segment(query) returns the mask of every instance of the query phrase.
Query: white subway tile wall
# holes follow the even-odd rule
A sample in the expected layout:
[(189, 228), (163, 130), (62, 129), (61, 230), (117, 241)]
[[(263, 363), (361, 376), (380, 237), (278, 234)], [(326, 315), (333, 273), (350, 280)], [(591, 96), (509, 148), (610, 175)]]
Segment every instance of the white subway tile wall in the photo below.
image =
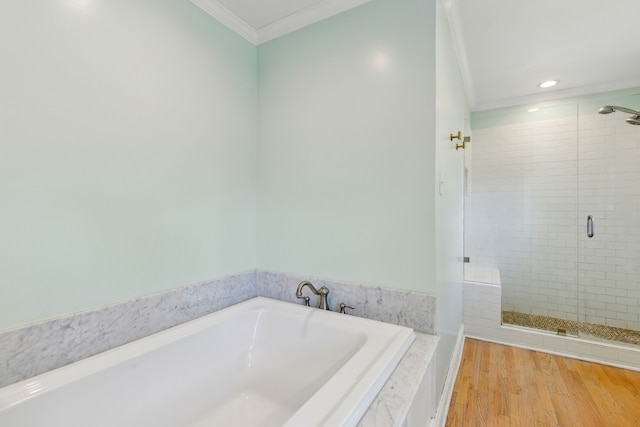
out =
[(583, 321), (634, 330), (640, 330), (640, 225), (637, 220), (640, 209), (640, 127), (627, 124), (623, 114), (618, 113), (604, 116), (596, 114), (579, 116), (579, 158), (580, 172), (579, 177), (580, 199), (579, 221), (586, 224), (587, 215), (594, 216), (595, 234), (590, 240), (584, 232), (579, 232), (579, 270), (580, 298), (585, 301), (580, 313)]
[[(640, 128), (627, 124), (621, 114), (602, 115), (592, 114), (497, 126), (473, 130), (473, 147), (469, 167), (465, 219), (465, 253), (476, 266), (499, 268), (502, 282), (502, 309), (637, 330), (640, 326), (640, 282), (637, 277), (640, 261), (640, 228), (635, 217), (640, 210)], [(586, 237), (587, 215), (593, 215), (595, 222), (595, 237)]]
[(500, 126), (473, 131), (473, 146), (466, 209), (465, 255), (470, 257), (473, 264), (499, 268), (503, 287), (503, 309), (574, 320), (578, 320), (577, 279), (577, 177), (577, 122), (575, 117)]

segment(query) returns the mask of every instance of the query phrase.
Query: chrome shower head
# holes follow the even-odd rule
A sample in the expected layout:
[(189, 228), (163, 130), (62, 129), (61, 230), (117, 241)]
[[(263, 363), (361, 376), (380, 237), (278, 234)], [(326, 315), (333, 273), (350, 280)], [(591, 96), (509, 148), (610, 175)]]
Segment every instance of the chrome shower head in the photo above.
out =
[(615, 111), (620, 111), (633, 115), (625, 120), (626, 122), (633, 125), (640, 125), (640, 112), (625, 107), (613, 106), (604, 106), (599, 109), (598, 114), (609, 114)]
[(613, 106), (604, 106), (599, 109), (598, 113), (601, 114), (609, 114), (614, 112), (615, 111), (619, 111), (634, 115), (640, 115), (640, 111), (636, 111), (625, 107)]
[(634, 115), (626, 119), (626, 122), (633, 125), (640, 125), (640, 115)]

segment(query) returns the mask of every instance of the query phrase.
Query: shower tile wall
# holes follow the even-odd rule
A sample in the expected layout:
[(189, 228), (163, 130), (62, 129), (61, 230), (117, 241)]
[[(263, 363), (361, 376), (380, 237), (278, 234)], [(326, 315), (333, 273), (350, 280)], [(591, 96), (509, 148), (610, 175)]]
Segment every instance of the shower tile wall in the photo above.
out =
[[(465, 226), (465, 253), (475, 265), (499, 268), (502, 276), (502, 309), (639, 330), (640, 300), (639, 270), (640, 258), (640, 226), (636, 218), (640, 209), (640, 128), (626, 124), (623, 116), (590, 114), (558, 119), (474, 129), (468, 180)], [(586, 215), (595, 217), (596, 235), (591, 240), (586, 237)]]
[(579, 120), (580, 138), (579, 152), (580, 164), (579, 184), (580, 188), (580, 208), (579, 219), (581, 224), (586, 221), (587, 215), (593, 215), (595, 223), (595, 237), (589, 240), (581, 228), (579, 235), (579, 272), (580, 296), (583, 301), (582, 320), (587, 322), (640, 331), (640, 225), (637, 220), (640, 209), (640, 127), (626, 124), (624, 115), (618, 113), (604, 116), (596, 114), (582, 115)]
[(574, 117), (532, 122), (473, 130), (471, 160), (469, 168), (465, 219), (465, 255), (471, 258), (471, 262), (480, 267), (497, 267), (500, 271), (503, 288), (503, 310), (531, 313), (577, 321), (578, 311), (576, 269), (577, 253), (576, 224), (577, 198), (577, 123)]

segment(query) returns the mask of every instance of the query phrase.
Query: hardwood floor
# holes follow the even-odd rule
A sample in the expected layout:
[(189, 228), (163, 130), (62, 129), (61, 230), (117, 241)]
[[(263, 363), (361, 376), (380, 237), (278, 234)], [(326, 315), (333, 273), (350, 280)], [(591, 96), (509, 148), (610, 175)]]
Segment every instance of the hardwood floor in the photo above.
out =
[(591, 427), (640, 427), (640, 372), (633, 371), (502, 345), (466, 338), (461, 364), (455, 384), (446, 425), (448, 427), (499, 426), (525, 427), (534, 426)]

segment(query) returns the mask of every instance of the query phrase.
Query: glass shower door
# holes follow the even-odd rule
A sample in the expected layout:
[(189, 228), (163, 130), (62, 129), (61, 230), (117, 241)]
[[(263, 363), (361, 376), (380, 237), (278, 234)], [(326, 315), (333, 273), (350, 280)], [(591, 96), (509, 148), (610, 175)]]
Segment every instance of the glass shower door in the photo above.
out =
[(579, 317), (577, 274), (577, 208), (578, 202), (577, 183), (577, 153), (578, 135), (576, 103), (536, 109), (496, 110), (474, 114), (471, 159), (468, 165), (468, 185), (465, 206), (465, 253), (471, 263), (465, 265), (465, 280), (500, 284), (502, 288), (502, 323), (569, 335), (577, 335)]
[(578, 185), (579, 191), (578, 276), (580, 295), (580, 337), (639, 345), (640, 341), (640, 174), (640, 126), (631, 125), (625, 120), (632, 115), (624, 112), (613, 112), (609, 114), (597, 114), (602, 106), (621, 106), (636, 110), (640, 109), (640, 94), (595, 102), (584, 102), (580, 104), (578, 157), (579, 163)]

